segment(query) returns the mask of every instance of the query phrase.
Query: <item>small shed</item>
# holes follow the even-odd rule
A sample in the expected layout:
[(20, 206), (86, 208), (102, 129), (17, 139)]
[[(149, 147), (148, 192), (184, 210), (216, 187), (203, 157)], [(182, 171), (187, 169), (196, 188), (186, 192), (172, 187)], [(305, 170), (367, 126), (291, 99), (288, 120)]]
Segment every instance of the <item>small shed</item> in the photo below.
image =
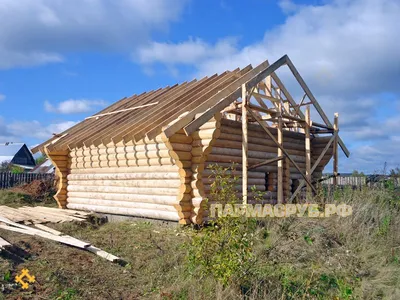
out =
[(34, 168), (36, 164), (32, 154), (28, 147), (23, 143), (19, 143), (8, 142), (4, 143), (0, 143), (0, 164), (4, 163), (8, 163), (22, 168), (25, 170), (30, 170)]
[[(265, 193), (267, 199), (277, 202), (292, 201), (305, 186), (307, 196), (315, 191), (313, 182), (320, 177), (326, 164), (334, 157), (334, 172), (337, 172), (338, 146), (349, 156), (348, 150), (338, 135), (338, 119), (336, 114), (333, 124), (328, 118), (287, 55), (270, 65), (267, 61), (254, 68), (250, 65), (242, 69), (238, 69), (124, 98), (62, 133), (35, 147), (33, 151), (42, 151), (52, 161), (61, 180), (55, 197), (60, 207), (123, 215), (178, 221), (182, 224), (199, 224), (207, 220), (208, 212), (207, 198), (213, 178), (208, 167), (213, 163), (229, 167), (234, 161), (240, 174), (240, 184), (237, 188), (245, 203), (252, 203), (251, 186)], [(274, 71), (286, 64), (304, 91), (304, 96), (296, 102)], [(322, 123), (311, 121), (310, 107), (314, 107)]]

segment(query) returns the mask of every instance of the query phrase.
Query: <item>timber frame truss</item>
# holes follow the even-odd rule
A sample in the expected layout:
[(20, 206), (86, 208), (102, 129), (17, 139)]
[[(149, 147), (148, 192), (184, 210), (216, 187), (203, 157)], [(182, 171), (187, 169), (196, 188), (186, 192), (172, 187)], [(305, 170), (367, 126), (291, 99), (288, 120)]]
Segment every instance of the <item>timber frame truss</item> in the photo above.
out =
[[(302, 181), (288, 201), (293, 200), (306, 184), (308, 196), (315, 190), (311, 176), (318, 166), (324, 156), (333, 144), (334, 168), (334, 175), (338, 175), (338, 145), (348, 158), (350, 153), (338, 135), (338, 117), (335, 113), (334, 125), (332, 124), (288, 56), (286, 54), (271, 65), (267, 60), (254, 68), (250, 65), (242, 69), (238, 69), (183, 83), (122, 99), (109, 107), (90, 117), (32, 149), (32, 153), (45, 150), (50, 154), (67, 153), (75, 149), (104, 145), (130, 142), (135, 143), (141, 140), (151, 140), (160, 135), (164, 138), (169, 138), (182, 129), (189, 136), (220, 112), (232, 115), (242, 122), (243, 201), (247, 203), (247, 172), (262, 165), (278, 163), (278, 201), (283, 202), (282, 182), (289, 177), (285, 173), (290, 163), (302, 175)], [(247, 127), (249, 122), (258, 123), (277, 146), (277, 157), (256, 165), (248, 166), (248, 138)], [(306, 168), (304, 174), (283, 145), (283, 131), (291, 131), (304, 133), (305, 137)], [(303, 96), (296, 102), (274, 71), (286, 64), (304, 92)], [(311, 167), (311, 138), (322, 134), (328, 134), (332, 136), (320, 155)], [(310, 118), (310, 107), (314, 107), (324, 123), (312, 122)], [(276, 128), (277, 136), (271, 133), (271, 128)]]
[[(307, 198), (311, 198), (312, 192), (317, 193), (312, 181), (312, 175), (315, 170), (333, 143), (334, 170), (334, 184), (338, 170), (338, 144), (348, 158), (350, 153), (338, 135), (338, 116), (336, 112), (333, 125), (287, 55), (285, 55), (271, 65), (267, 61), (253, 69), (219, 92), (214, 99), (208, 99), (203, 105), (214, 103), (211, 107), (209, 106), (193, 119), (195, 112), (191, 112), (186, 116), (164, 129), (164, 133), (168, 136), (172, 135), (181, 124), (185, 118), (192, 118), (191, 122), (182, 127), (188, 136), (217, 112), (221, 111), (234, 117), (238, 121), (242, 121), (242, 152), (243, 204), (247, 203), (247, 171), (261, 166), (274, 163), (278, 163), (277, 203), (292, 202), (306, 184), (307, 190)], [(247, 128), (249, 122), (258, 123), (278, 148), (277, 157), (252, 166), (248, 166), (248, 132)], [(283, 146), (283, 134), (285, 130), (305, 133), (305, 156), (306, 166), (305, 174)], [(274, 71), (285, 65), (287, 65), (304, 92), (303, 97), (296, 102)], [(284, 164), (290, 163), (294, 166), (303, 178), (297, 188), (291, 196), (284, 199), (284, 175), (285, 169)], [(331, 138), (311, 167), (311, 137), (322, 134), (330, 134)], [(310, 118), (310, 109), (312, 105), (325, 123), (312, 122)], [(277, 139), (271, 132), (269, 128), (277, 128)], [(305, 108), (304, 113), (301, 108)]]

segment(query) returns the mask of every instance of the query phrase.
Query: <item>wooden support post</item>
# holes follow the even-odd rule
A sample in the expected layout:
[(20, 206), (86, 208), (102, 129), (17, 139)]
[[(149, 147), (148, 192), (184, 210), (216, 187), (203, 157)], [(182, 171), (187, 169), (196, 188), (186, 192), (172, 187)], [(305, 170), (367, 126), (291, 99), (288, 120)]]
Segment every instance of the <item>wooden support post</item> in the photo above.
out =
[[(305, 129), (305, 144), (306, 172), (306, 176), (309, 181), (313, 180), (312, 179), (311, 176), (311, 153), (310, 132), (310, 127), (312, 126), (310, 116), (310, 107), (311, 106), (307, 105), (305, 113), (305, 118), (306, 122)], [(310, 186), (307, 186), (307, 200), (311, 200), (312, 195), (312, 191)]]
[(334, 139), (333, 152), (334, 156), (333, 165), (333, 173), (334, 175), (333, 180), (333, 184), (335, 188), (337, 185), (338, 165), (338, 122), (338, 113), (335, 113), (334, 118)]
[[(278, 203), (283, 203), (283, 160), (279, 160), (278, 163), (278, 171), (277, 192), (277, 199)], [(283, 148), (283, 142), (282, 123), (282, 115), (281, 117), (282, 109), (282, 104), (280, 101), (278, 104), (278, 119), (277, 138), (278, 142)], [(277, 153), (277, 157), (283, 156), (282, 148), (278, 148)]]
[[(320, 154), (318, 158), (314, 163), (313, 167), (311, 169), (311, 174), (313, 173), (328, 150), (332, 144), (335, 138), (333, 135), (332, 137), (326, 145), (322, 152)], [(302, 188), (304, 186), (305, 182), (306, 181), (302, 180), (297, 188), (290, 198), (289, 202), (292, 202), (295, 198)], [(303, 176), (304, 179), (308, 181), (307, 176)], [(313, 191), (316, 192), (316, 190)]]
[(288, 158), (286, 156), (283, 161), (284, 162), (283, 169), (283, 180), (284, 184), (283, 189), (283, 193), (285, 202), (286, 202), (290, 199), (291, 195), (291, 186), (292, 182), (290, 176), (290, 162)]
[(301, 169), (298, 165), (284, 148), (283, 146), (279, 144), (277, 140), (267, 127), (264, 125), (262, 120), (258, 117), (256, 113), (249, 109), (248, 111), (250, 114), (259, 124), (264, 130), (277, 147), (281, 149), (283, 153), (289, 160), (292, 165), (296, 168), (298, 172), (304, 179), (307, 184), (311, 186), (314, 192), (317, 193), (317, 191), (310, 181), (307, 178)]
[(242, 86), (242, 186), (243, 204), (247, 204), (247, 180), (248, 174), (247, 170), (248, 166), (248, 128), (247, 107), (247, 103), (246, 86), (244, 83)]

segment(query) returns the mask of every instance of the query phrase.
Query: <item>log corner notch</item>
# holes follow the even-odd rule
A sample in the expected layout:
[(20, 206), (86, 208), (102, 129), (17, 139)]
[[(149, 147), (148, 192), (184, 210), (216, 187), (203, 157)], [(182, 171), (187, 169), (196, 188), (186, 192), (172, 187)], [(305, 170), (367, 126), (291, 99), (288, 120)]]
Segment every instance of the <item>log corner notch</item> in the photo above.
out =
[[(193, 215), (193, 206), (191, 194), (192, 187), (190, 183), (192, 172), (190, 168), (191, 167), (192, 153), (191, 154), (192, 146), (192, 138), (185, 135), (183, 131), (179, 131), (168, 139), (163, 133), (161, 137), (166, 146), (169, 150), (169, 155), (175, 162), (179, 169), (180, 185), (177, 196), (175, 205), (174, 205), (179, 217), (179, 224), (186, 225), (191, 223), (191, 219)], [(182, 150), (178, 151), (177, 147)]]
[(59, 208), (65, 209), (67, 204), (67, 179), (69, 167), (69, 151), (59, 151), (55, 152), (55, 151), (50, 152), (46, 146), (43, 149), (46, 155), (55, 167), (55, 172), (57, 183), (57, 193), (53, 196), (57, 203)]
[(192, 190), (192, 202), (194, 207), (191, 222), (195, 224), (202, 224), (208, 218), (208, 205), (206, 201), (207, 197), (203, 181), (204, 172), (205, 168), (205, 164), (215, 142), (220, 135), (220, 130), (222, 114), (218, 112), (206, 123), (204, 124), (196, 131), (191, 135), (193, 139), (192, 148), (192, 164), (191, 168), (192, 172), (191, 184)]

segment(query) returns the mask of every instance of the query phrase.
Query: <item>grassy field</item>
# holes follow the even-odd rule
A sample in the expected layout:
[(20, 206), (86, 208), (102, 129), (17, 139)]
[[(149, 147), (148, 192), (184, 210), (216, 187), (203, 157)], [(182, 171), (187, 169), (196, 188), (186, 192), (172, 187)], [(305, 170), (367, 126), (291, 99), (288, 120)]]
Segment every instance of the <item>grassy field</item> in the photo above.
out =
[[(221, 274), (207, 273), (207, 269), (190, 260), (190, 254), (199, 242), (206, 243), (210, 228), (201, 230), (170, 223), (143, 220), (119, 223), (56, 224), (52, 226), (65, 233), (87, 241), (126, 260), (128, 264), (124, 266), (111, 263), (90, 253), (43, 239), (0, 231), (0, 235), (29, 253), (30, 257), (21, 263), (0, 257), (0, 298), (9, 299), (400, 299), (400, 215), (398, 201), (392, 191), (382, 190), (366, 190), (360, 191), (344, 190), (336, 193), (329, 201), (335, 203), (344, 202), (353, 206), (353, 215), (346, 218), (335, 217), (322, 219), (301, 218), (271, 219), (261, 220), (250, 234), (252, 242), (248, 249), (251, 256), (251, 277), (236, 273), (229, 274), (227, 282), (221, 281)], [(223, 240), (215, 245), (215, 253), (219, 255), (229, 250), (228, 256), (212, 257), (211, 262), (224, 270), (231, 270), (229, 263), (237, 261), (235, 249), (225, 247), (229, 242)], [(16, 274), (23, 268), (28, 268), (37, 280), (26, 292), (12, 282)], [(11, 197), (18, 197), (17, 205), (24, 205), (25, 199), (3, 192), (0, 195), (0, 204), (10, 204)], [(216, 237), (220, 237), (215, 229), (210, 229)]]

